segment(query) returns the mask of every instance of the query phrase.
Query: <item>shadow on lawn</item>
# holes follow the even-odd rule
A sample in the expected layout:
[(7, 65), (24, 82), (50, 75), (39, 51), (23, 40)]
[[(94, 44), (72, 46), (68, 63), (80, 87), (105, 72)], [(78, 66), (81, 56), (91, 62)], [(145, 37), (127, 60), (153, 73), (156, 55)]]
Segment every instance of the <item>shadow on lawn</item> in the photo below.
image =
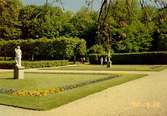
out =
[(0, 80), (16, 80), (14, 78), (10, 77), (0, 77)]

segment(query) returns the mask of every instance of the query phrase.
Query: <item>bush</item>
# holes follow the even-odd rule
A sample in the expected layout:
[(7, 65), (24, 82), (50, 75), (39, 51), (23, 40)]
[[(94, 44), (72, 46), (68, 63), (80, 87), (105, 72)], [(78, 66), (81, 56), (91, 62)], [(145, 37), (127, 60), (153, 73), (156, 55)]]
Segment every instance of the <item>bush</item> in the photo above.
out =
[[(133, 53), (116, 53), (112, 54), (112, 58), (111, 59), (113, 64), (167, 64), (167, 52), (163, 51), (165, 52), (161, 51), (163, 52), (149, 52)], [(89, 62), (92, 64), (99, 64), (100, 62), (100, 57), (105, 57), (108, 55), (104, 54), (89, 54)]]
[(157, 45), (157, 49), (160, 50), (167, 50), (167, 34), (161, 34), (158, 39)]
[(103, 46), (101, 45), (96, 45), (98, 44), (94, 45), (88, 50), (88, 53), (93, 53), (100, 54), (104, 54), (105, 52), (105, 50)]
[[(53, 61), (23, 61), (22, 64), (25, 68), (36, 68), (51, 67), (61, 66), (68, 65), (69, 64), (68, 60), (57, 60)], [(15, 62), (13, 61), (0, 61), (0, 69), (13, 69), (15, 65)]]
[[(61, 38), (57, 38), (51, 39), (43, 38), (35, 40), (31, 39), (27, 40), (12, 40), (6, 41), (4, 40), (0, 41), (0, 56), (7, 57), (13, 57), (15, 56), (14, 52), (14, 48), (19, 45), (20, 45), (23, 53), (23, 55), (22, 55), (24, 60), (60, 60), (69, 59), (73, 57), (75, 53), (73, 52), (77, 52), (78, 56), (85, 55), (86, 53), (86, 41), (78, 38), (73, 38), (59, 37)], [(78, 51), (75, 51), (76, 50)]]
[(107, 56), (106, 54), (90, 54), (88, 55), (89, 59), (89, 63), (94, 64), (100, 64), (100, 58), (103, 57), (103, 58)]
[(14, 61), (0, 61), (0, 69), (13, 69), (15, 64)]

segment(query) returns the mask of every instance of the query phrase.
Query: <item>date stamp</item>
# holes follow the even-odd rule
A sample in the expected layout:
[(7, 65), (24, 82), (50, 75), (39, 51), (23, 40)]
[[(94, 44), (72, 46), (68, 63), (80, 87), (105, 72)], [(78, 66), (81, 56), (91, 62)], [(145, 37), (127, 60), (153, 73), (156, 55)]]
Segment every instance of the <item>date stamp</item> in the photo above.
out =
[(161, 103), (157, 101), (151, 101), (147, 102), (149, 101), (143, 102), (145, 101), (134, 100), (136, 101), (133, 101), (130, 103), (131, 107), (136, 108), (140, 108), (153, 109), (159, 109), (161, 107)]

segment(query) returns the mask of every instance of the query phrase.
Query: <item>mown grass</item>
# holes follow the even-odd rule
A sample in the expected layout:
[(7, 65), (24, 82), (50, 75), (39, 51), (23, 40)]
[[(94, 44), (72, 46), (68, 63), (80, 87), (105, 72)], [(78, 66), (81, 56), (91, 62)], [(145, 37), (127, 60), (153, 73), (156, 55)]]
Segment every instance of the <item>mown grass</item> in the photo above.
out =
[(88, 81), (94, 80), (102, 78), (109, 76), (107, 75), (95, 75), (91, 74), (89, 75), (75, 74), (76, 75), (70, 74), (57, 74), (41, 73), (25, 73), (25, 79), (23, 80), (13, 80), (13, 73), (11, 72), (9, 73), (5, 72), (7, 73), (0, 73), (0, 88), (5, 88), (28, 89), (50, 88), (63, 86), (65, 85), (69, 85), (83, 82)]
[(85, 70), (100, 71), (160, 71), (166, 68), (167, 68), (167, 66), (165, 65), (112, 65), (112, 67), (111, 68), (107, 68), (106, 65), (87, 65), (89, 64), (82, 65), (76, 64), (78, 65), (70, 66), (56, 67), (44, 68), (40, 69), (43, 70)]
[[(48, 110), (60, 106), (89, 95), (103, 90), (107, 88), (111, 87), (130, 81), (141, 78), (142, 77), (146, 75), (132, 74), (126, 74), (124, 75), (120, 75), (119, 77), (108, 80), (95, 83), (84, 86), (66, 91), (55, 94), (52, 94), (47, 96), (43, 96), (39, 97), (40, 96), (32, 97), (24, 96), (26, 97), (21, 96), (17, 96), (6, 94), (0, 94), (0, 104), (18, 107), (29, 109), (38, 110)], [(74, 75), (66, 74), (44, 74), (26, 73), (25, 75), (25, 79), (23, 80), (15, 80), (11, 79), (11, 73), (0, 73), (0, 88), (15, 88), (20, 89), (27, 88), (25, 89), (44, 88), (56, 87), (58, 86), (82, 82), (89, 80), (97, 79), (106, 77), (110, 76), (114, 76), (112, 75), (83, 75), (79, 74)]]

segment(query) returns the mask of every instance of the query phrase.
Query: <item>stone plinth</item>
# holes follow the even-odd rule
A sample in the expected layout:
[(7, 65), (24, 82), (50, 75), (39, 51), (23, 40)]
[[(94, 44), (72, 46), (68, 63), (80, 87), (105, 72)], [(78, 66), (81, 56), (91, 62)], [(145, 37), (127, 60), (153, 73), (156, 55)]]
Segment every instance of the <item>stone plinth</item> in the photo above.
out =
[(107, 68), (111, 68), (112, 66), (112, 61), (110, 59), (107, 63)]
[(18, 66), (16, 65), (14, 69), (14, 79), (19, 79), (17, 80), (24, 79), (24, 67), (20, 66)]

